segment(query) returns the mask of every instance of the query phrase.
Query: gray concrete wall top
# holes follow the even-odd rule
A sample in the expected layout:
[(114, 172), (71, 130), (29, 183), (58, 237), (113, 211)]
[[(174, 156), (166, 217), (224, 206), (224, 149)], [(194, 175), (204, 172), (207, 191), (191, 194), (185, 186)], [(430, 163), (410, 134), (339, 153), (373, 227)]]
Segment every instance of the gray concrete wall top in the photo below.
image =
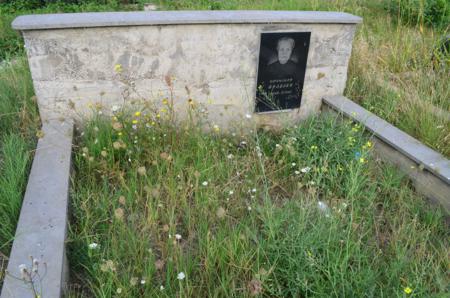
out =
[(12, 23), (12, 27), (17, 30), (29, 30), (75, 28), (98, 27), (168, 25), (197, 24), (247, 24), (303, 23), (342, 24), (354, 24), (362, 22), (362, 18), (347, 13), (339, 12), (309, 11), (256, 11), (248, 10), (246, 11), (163, 11), (141, 12), (116, 12), (82, 13), (49, 14), (35, 15), (26, 15), (17, 17)]

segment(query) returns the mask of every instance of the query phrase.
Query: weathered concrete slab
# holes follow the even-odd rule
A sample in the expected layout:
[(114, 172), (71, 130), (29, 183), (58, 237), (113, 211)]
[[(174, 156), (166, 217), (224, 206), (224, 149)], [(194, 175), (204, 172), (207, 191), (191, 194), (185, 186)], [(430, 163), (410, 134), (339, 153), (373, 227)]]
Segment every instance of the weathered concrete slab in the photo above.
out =
[(19, 268), (20, 264), (26, 264), (30, 270), (30, 256), (39, 259), (39, 271), (43, 280), (35, 282), (38, 292), (44, 294), (40, 297), (61, 297), (67, 278), (65, 247), (70, 169), (73, 126), (73, 122), (68, 120), (63, 122), (56, 120), (43, 124), (44, 137), (39, 139), (24, 198), (14, 241), (8, 264), (8, 274), (5, 278), (0, 298), (19, 298), (34, 297), (29, 284), (10, 276), (21, 277)]
[(362, 18), (346, 13), (339, 12), (301, 11), (256, 11), (246, 10), (244, 11), (174, 11), (140, 12), (124, 12), (90, 13), (54, 14), (21, 16), (14, 20), (12, 27), (17, 30), (30, 30), (47, 29), (70, 28), (104, 27), (117, 26), (131, 26), (189, 24), (248, 24), (305, 23), (340, 24), (353, 24), (362, 22)]
[(386, 161), (393, 164), (403, 172), (409, 176), (414, 185), (416, 190), (423, 195), (431, 200), (432, 203), (440, 205), (446, 209), (450, 215), (450, 184), (445, 183), (443, 180), (438, 178), (434, 173), (420, 168), (417, 163), (402, 153), (375, 136), (374, 141), (374, 150), (377, 156)]
[(428, 147), (414, 138), (377, 116), (347, 98), (342, 96), (323, 97), (323, 101), (334, 109), (355, 120), (364, 124), (366, 128), (374, 133), (378, 137), (391, 146), (433, 173), (447, 183), (450, 184), (450, 161), (442, 155)]
[[(351, 54), (355, 25), (362, 19), (347, 14), (331, 12), (265, 11), (202, 11), (181, 12), (113, 13), (33, 16), (18, 17), (12, 26), (23, 31), (27, 52), (40, 112), (42, 119), (73, 118), (79, 123), (91, 115), (91, 106), (101, 106), (106, 113), (114, 106), (124, 106), (137, 101), (161, 108), (162, 99), (173, 97), (174, 109), (179, 120), (187, 118), (189, 108), (188, 99), (193, 99), (197, 106), (202, 106), (209, 111), (206, 119), (224, 129), (239, 126), (267, 126), (277, 128), (293, 124), (319, 111), (322, 96), (343, 94), (346, 82), (348, 62)], [(255, 113), (260, 35), (267, 32), (311, 32), (302, 99), (300, 108), (266, 113)], [(121, 73), (115, 72), (115, 65), (121, 64)], [(167, 78), (171, 78), (171, 87), (167, 83)]]
[(374, 149), (377, 155), (383, 159), (397, 166), (399, 169), (410, 177), (416, 187), (417, 191), (421, 193), (436, 203), (441, 204), (450, 214), (450, 161), (442, 155), (423, 144), (414, 138), (350, 100), (342, 96), (331, 96), (323, 98), (324, 105), (323, 110), (330, 109), (364, 125), (367, 130), (371, 131), (374, 135), (375, 146)]

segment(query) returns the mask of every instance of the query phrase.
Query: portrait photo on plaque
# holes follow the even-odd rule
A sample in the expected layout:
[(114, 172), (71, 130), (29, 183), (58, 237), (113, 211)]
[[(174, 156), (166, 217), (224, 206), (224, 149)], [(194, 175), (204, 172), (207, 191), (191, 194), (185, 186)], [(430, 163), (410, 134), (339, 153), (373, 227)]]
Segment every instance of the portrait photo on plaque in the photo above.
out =
[(262, 33), (261, 38), (258, 69), (255, 112), (263, 112), (292, 109), (299, 108), (301, 103), (303, 84), (304, 82), (311, 32), (278, 32), (274, 33)]

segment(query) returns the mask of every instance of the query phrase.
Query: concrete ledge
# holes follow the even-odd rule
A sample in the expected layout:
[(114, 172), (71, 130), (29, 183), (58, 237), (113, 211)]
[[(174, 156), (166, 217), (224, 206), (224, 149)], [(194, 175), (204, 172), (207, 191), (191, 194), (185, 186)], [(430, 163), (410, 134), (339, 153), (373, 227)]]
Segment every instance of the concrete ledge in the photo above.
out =
[(401, 170), (409, 176), (416, 186), (417, 191), (421, 193), (436, 203), (441, 204), (450, 214), (450, 161), (443, 156), (397, 128), (343, 96), (331, 96), (329, 97), (324, 97), (322, 110), (330, 109), (364, 125), (367, 130), (371, 131), (374, 135), (375, 146), (374, 147), (375, 152), (378, 156), (395, 165)]
[[(39, 273), (42, 277), (36, 279), (35, 287), (42, 297), (61, 297), (67, 278), (65, 247), (70, 169), (71, 163), (71, 154), (73, 127), (73, 122), (54, 120), (43, 125), (44, 138), (39, 139), (23, 202), (15, 237), (8, 264), (8, 273), (5, 278), (0, 298), (25, 297), (34, 297), (30, 285), (20, 279), (21, 273), (18, 267), (22, 264), (26, 264), (30, 270), (30, 256), (39, 259)], [(20, 277), (18, 279), (11, 276)]]
[(12, 22), (12, 27), (17, 30), (27, 30), (71, 28), (126, 26), (161, 25), (192, 24), (255, 24), (296, 23), (353, 24), (362, 22), (361, 18), (347, 13), (337, 12), (301, 11), (250, 11), (168, 11), (146, 12), (117, 12), (54, 14), (32, 15), (19, 16)]
[(450, 214), (450, 185), (437, 178), (433, 173), (426, 170), (422, 170), (416, 163), (394, 148), (375, 136), (374, 139), (374, 151), (377, 156), (382, 159), (393, 164), (404, 173), (408, 175), (414, 186), (417, 191), (429, 199), (433, 204), (440, 205)]

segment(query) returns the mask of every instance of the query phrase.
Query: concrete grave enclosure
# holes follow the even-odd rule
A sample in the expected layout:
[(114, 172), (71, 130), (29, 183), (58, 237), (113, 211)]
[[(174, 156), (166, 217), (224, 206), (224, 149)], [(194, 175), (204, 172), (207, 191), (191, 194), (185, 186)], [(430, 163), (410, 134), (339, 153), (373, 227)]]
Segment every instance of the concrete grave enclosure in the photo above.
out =
[[(390, 162), (399, 164), (426, 196), (439, 203), (450, 212), (450, 162), (439, 154), (342, 96), (346, 83), (348, 66), (356, 24), (361, 23), (361, 18), (345, 13), (329, 12), (270, 11), (176, 11), (166, 12), (92, 13), (20, 16), (13, 23), (13, 28), (21, 31), (23, 35), (43, 126), (44, 137), (39, 140), (7, 269), (12, 274), (6, 276), (0, 297), (33, 297), (29, 285), (11, 275), (20, 276), (18, 265), (29, 262), (29, 256), (38, 257), (46, 266), (46, 273), (40, 282), (41, 289), (45, 289), (45, 297), (61, 297), (67, 287), (68, 275), (65, 247), (73, 127), (88, 118), (94, 105), (107, 112), (116, 106), (125, 107), (133, 101), (162, 105), (162, 98), (173, 96), (175, 114), (183, 119), (188, 109), (189, 99), (207, 107), (209, 119), (215, 124), (228, 128), (245, 123), (262, 127), (280, 127), (297, 122), (323, 109), (337, 112), (361, 123), (374, 134), (375, 150)], [(267, 32), (311, 32), (301, 106), (296, 109), (255, 114), (255, 99), (260, 41), (261, 34)]]
[[(189, 98), (207, 107), (210, 121), (222, 127), (229, 127), (241, 122), (245, 115), (254, 113), (260, 35), (264, 32), (311, 32), (311, 36), (301, 105), (300, 109), (256, 114), (252, 120), (259, 126), (279, 126), (300, 120), (319, 111), (322, 97), (326, 95), (342, 95), (346, 83), (348, 62), (350, 57), (356, 24), (361, 22), (361, 18), (345, 13), (329, 12), (273, 11), (175, 11), (169, 12), (92, 13), (20, 16), (13, 23), (13, 27), (23, 33), (41, 117), (44, 121), (57, 118), (73, 118), (78, 122), (91, 111), (89, 107), (100, 106), (107, 111), (114, 106), (122, 106), (134, 100), (153, 102), (158, 106), (163, 98), (173, 96), (176, 114), (181, 120), (186, 114)], [(115, 72), (115, 65), (121, 65), (121, 73)], [(171, 78), (172, 87), (168, 87), (167, 78)]]
[[(326, 95), (342, 95), (346, 82), (348, 66), (356, 24), (361, 22), (361, 18), (344, 13), (330, 12), (266, 11), (175, 11), (165, 12), (92, 13), (19, 16), (11, 25), (23, 34), (44, 133), (38, 143), (8, 264), (8, 270), (0, 297), (33, 297), (30, 284), (21, 280), (19, 267), (30, 263), (30, 256), (38, 258), (46, 273), (36, 282), (37, 290), (47, 297), (61, 297), (67, 288), (68, 272), (65, 250), (68, 216), (69, 182), (74, 123), (80, 124), (91, 114), (93, 105), (107, 113), (116, 106), (125, 107), (133, 101), (161, 105), (163, 98), (169, 97), (173, 99), (176, 116), (183, 120), (190, 100), (207, 107), (210, 121), (225, 128), (244, 123), (251, 125), (279, 127), (285, 124), (295, 123), (311, 114), (319, 112), (322, 97)], [(259, 114), (254, 114), (260, 40), (262, 32), (311, 32), (301, 107), (297, 109)], [(249, 120), (247, 114), (254, 115)]]

